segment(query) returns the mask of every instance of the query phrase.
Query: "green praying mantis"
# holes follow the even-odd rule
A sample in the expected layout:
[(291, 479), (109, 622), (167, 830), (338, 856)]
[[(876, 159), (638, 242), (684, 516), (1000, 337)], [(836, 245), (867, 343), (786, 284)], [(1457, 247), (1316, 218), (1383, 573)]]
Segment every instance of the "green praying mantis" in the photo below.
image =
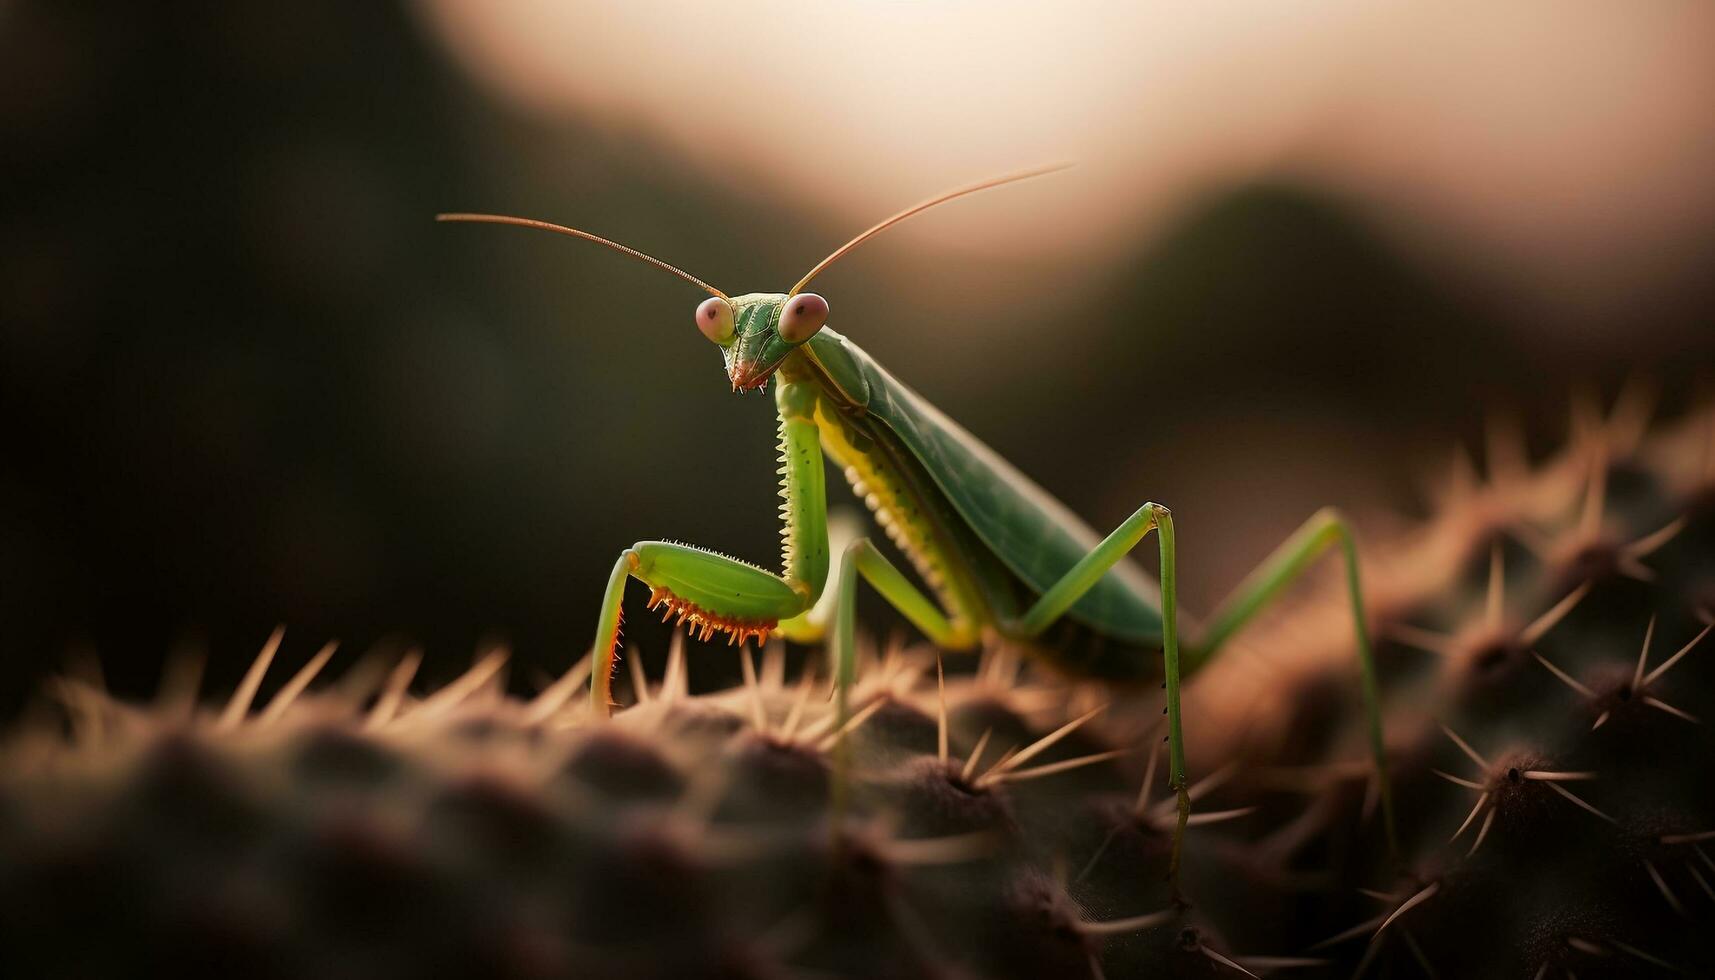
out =
[[(946, 192), (878, 222), (831, 253), (786, 291), (732, 296), (661, 260), (593, 233), (536, 220), (489, 214), (441, 214), (436, 220), (508, 224), (546, 230), (600, 244), (673, 274), (710, 294), (695, 310), (695, 325), (721, 351), (725, 373), (735, 393), (775, 386), (783, 507), (783, 568), (779, 574), (699, 547), (644, 540), (622, 550), (612, 569), (597, 620), (590, 698), (598, 715), (607, 715), (625, 587), (633, 577), (651, 588), (650, 608), (675, 613), (705, 640), (719, 632), (736, 644), (777, 634), (797, 643), (829, 640), (840, 719), (846, 715), (846, 693), (854, 678), (854, 610), (857, 580), (865, 581), (940, 649), (972, 651), (991, 633), (1024, 646), (1064, 673), (1121, 682), (1165, 682), (1171, 787), (1178, 799), (1168, 878), (1176, 882), (1182, 838), (1190, 812), (1180, 694), (1182, 678), (1208, 664), (1239, 629), (1331, 547), (1338, 546), (1346, 572), (1371, 745), (1388, 836), (1394, 836), (1375, 675), (1353, 532), (1332, 508), (1315, 514), (1236, 587), (1193, 641), (1181, 636), (1177, 619), (1175, 528), (1168, 507), (1146, 502), (1104, 537), (842, 335), (827, 327), (829, 302), (804, 287), (858, 246), (909, 217), (966, 195), (1062, 169), (1059, 165), (1003, 176)], [(841, 467), (853, 491), (911, 564), (927, 593), (864, 536), (831, 555), (824, 459)], [(1153, 530), (1159, 546), (1159, 582), (1122, 559)], [(832, 611), (819, 601), (832, 581)]]

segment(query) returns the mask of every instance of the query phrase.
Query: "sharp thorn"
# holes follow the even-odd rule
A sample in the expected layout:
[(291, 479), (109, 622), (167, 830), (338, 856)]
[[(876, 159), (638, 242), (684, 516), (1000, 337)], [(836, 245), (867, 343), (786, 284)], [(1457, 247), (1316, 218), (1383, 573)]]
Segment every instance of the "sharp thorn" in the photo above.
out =
[(1018, 753), (996, 764), (987, 775), (995, 775), (1004, 773), (1041, 753), (1106, 709), (1106, 704), (1101, 704), (1036, 741)]
[(1258, 975), (1229, 958), (1215, 951), (1208, 946), (1200, 944), (1200, 949), (1203, 955), (1217, 963), (1228, 967), (1256, 980), (1261, 980)]
[(338, 648), (338, 641), (330, 641), (280, 690), (258, 717), (257, 724), (263, 726), (277, 723), (323, 668)]
[(1648, 875), (1671, 909), (1677, 914), (1683, 917), (1687, 916), (1685, 908), (1651, 861), (1644, 859), (1643, 864)]
[(1699, 842), (1707, 840), (1715, 839), (1715, 830), (1694, 833), (1674, 835), (1665, 835), (1659, 838), (1661, 843), (1668, 845), (1674, 845)]
[(1644, 679), (1643, 686), (1647, 687), (1656, 681), (1703, 640), (1715, 626), (1706, 626), (1693, 639), (1665, 661), (1652, 670)]
[(1433, 882), (1408, 899), (1390, 914), (1386, 916), (1376, 930), (1374, 935), (1378, 937), (1392, 923), (1406, 912), (1434, 896), (1439, 891), (1439, 882)]
[(1441, 729), (1459, 748), (1481, 768), (1486, 771), (1491, 765), (1463, 739), (1447, 725), (1441, 724)]
[(1519, 640), (1522, 645), (1528, 647), (1533, 646), (1583, 599), (1592, 586), (1592, 582), (1585, 582), (1574, 589), (1552, 607), (1523, 629), (1519, 635)]
[(1588, 699), (1593, 699), (1597, 696), (1591, 689), (1584, 685), (1556, 666), (1536, 651), (1532, 651), (1532, 656), (1555, 676), (1577, 693)]
[(1488, 792), (1483, 792), (1478, 798), (1475, 804), (1459, 827), (1449, 839), (1449, 843), (1457, 840), (1481, 812), (1491, 796)]
[(1645, 634), (1632, 679), (1632, 690), (1640, 690), (1643, 686), (1643, 680), (1645, 676), (1648, 654), (1656, 624), (1656, 617), (1652, 614), (1648, 621)]
[(229, 731), (236, 728), (243, 720), (260, 686), (264, 676), (283, 640), (284, 626), (278, 626), (271, 634), (234, 693), (216, 725), (216, 731)]
[(1548, 782), (1544, 784), (1554, 791), (1588, 812), (1610, 823), (1618, 823), (1614, 818), (1601, 811), (1555, 782)]
[(968, 783), (972, 780), (975, 769), (992, 734), (992, 726), (985, 729), (970, 753), (965, 762), (960, 776), (961, 782)]
[(1179, 909), (1171, 908), (1157, 912), (1123, 919), (1100, 922), (1079, 922), (1076, 927), (1077, 931), (1083, 935), (1096, 936), (1116, 935), (1149, 929), (1173, 920), (1179, 915)]
[(1484, 818), (1471, 848), (1467, 853), (1467, 858), (1473, 857), (1484, 841), (1492, 825), (1497, 811), (1491, 808)]
[(1436, 768), (1431, 768), (1432, 773), (1450, 782), (1460, 786), (1474, 790), (1482, 791), (1484, 788), (1482, 784), (1477, 782), (1458, 777)]

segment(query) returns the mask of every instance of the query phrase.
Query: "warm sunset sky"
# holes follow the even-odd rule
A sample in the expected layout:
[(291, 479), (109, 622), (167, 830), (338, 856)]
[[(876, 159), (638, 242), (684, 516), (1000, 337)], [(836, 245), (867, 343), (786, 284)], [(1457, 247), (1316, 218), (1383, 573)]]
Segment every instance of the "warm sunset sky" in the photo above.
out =
[[(983, 207), (946, 212), (908, 232), (924, 241), (1036, 250), (1069, 262), (1160, 225), (1200, 189), (1271, 171), (1314, 177), (1374, 207), (1401, 241), (1434, 257), (1447, 240), (1462, 244), (1437, 260), (1557, 317), (1599, 321), (1695, 274), (1700, 234), (1715, 212), (1715, 6), (1699, 0), (1410, 4), (1391, 2), (1053, 3), (752, 0), (741, 4), (648, 0), (606, 5), (525, 0), (428, 0), (426, 14), (457, 58), (493, 89), (542, 117), (597, 114), (679, 146), (718, 179), (770, 185), (847, 210), (855, 226), (945, 186), (1046, 161), (1078, 160), (1077, 178), (1055, 189), (1000, 195)], [(1067, 221), (1033, 222), (1031, 236), (1017, 236), (1020, 218), (1050, 206)]]

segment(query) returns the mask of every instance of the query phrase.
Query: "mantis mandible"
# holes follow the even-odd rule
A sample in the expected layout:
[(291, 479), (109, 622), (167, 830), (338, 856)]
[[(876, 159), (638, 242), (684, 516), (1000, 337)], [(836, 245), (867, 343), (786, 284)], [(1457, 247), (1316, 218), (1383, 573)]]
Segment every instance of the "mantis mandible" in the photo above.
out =
[[(1181, 679), (1208, 663), (1237, 631), (1329, 548), (1337, 546), (1344, 562), (1369, 730), (1389, 842), (1394, 833), (1375, 676), (1353, 532), (1332, 508), (1315, 514), (1234, 589), (1193, 642), (1181, 637), (1177, 621), (1175, 532), (1169, 508), (1146, 502), (1103, 538), (993, 451), (896, 378), (851, 340), (827, 327), (829, 303), (804, 287), (863, 242), (913, 215), (969, 194), (1062, 169), (1058, 166), (1004, 176), (952, 190), (883, 219), (831, 253), (788, 290), (732, 296), (657, 258), (586, 231), (529, 219), (483, 214), (441, 214), (436, 220), (507, 224), (546, 230), (600, 244), (673, 274), (710, 294), (695, 310), (696, 328), (721, 351), (726, 376), (735, 393), (775, 386), (783, 507), (782, 572), (776, 573), (696, 546), (643, 540), (622, 551), (613, 567), (598, 615), (590, 696), (597, 715), (607, 715), (625, 587), (633, 577), (651, 588), (650, 608), (675, 613), (705, 640), (720, 632), (733, 644), (777, 634), (795, 642), (818, 642), (828, 633), (841, 718), (854, 673), (854, 608), (857, 580), (864, 580), (939, 648), (972, 651), (989, 631), (1035, 650), (1054, 667), (1072, 674), (1119, 681), (1165, 681), (1170, 781), (1179, 806), (1168, 875), (1176, 883), (1182, 837), (1190, 811), (1180, 701)], [(857, 537), (837, 555), (830, 554), (824, 458), (833, 460), (928, 590), (911, 580), (867, 538)], [(1158, 582), (1123, 558), (1153, 530), (1160, 550)], [(830, 625), (818, 601), (831, 581), (834, 599)]]

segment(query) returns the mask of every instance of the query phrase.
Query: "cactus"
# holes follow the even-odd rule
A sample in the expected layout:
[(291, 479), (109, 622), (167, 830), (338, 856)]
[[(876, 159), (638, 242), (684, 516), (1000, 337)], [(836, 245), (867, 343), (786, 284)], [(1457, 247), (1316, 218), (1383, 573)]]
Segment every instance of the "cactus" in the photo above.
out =
[(1606, 421), (1586, 412), (1568, 451), (1531, 473), (1503, 436), (1491, 448), (1487, 482), (1459, 468), (1437, 520), (1385, 558), (1371, 555), (1393, 788), (1402, 818), (1396, 855), (1372, 818), (1374, 788), (1362, 760), (1355, 685), (1340, 658), (1338, 610), (1301, 609), (1274, 644), (1273, 682), (1288, 692), (1255, 728), (1248, 745), (1226, 747), (1248, 759), (1258, 806), (1283, 833), (1262, 843), (1262, 853), (1318, 883), (1295, 902), (1299, 933), (1287, 945), (1335, 959), (1335, 975), (1389, 966), (1397, 976), (1526, 977), (1715, 974), (1715, 951), (1694, 926), (1715, 914), (1715, 865), (1705, 841), (1715, 842), (1715, 695), (1715, 651), (1708, 651), (1715, 564), (1715, 414), (1705, 411), (1647, 438), (1642, 402), (1626, 395)]
[(334, 650), (327, 646), (259, 710), (253, 703), (283, 638), (277, 631), (233, 696), (202, 708), (180, 684), (146, 707), (117, 702), (88, 677), (53, 682), (60, 715), (28, 723), (6, 743), (0, 778), (0, 968), (6, 975), (109, 976), (201, 967), (259, 975), (733, 977), (1215, 977), (1263, 974), (1542, 977), (1715, 972), (1715, 959), (1692, 926), (1715, 911), (1715, 816), (1708, 610), (1715, 597), (1715, 417), (1705, 412), (1652, 436), (1626, 400), (1610, 419), (1585, 422), (1567, 452), (1530, 472), (1501, 442), (1486, 482), (1459, 476), (1434, 523), (1366, 555), (1388, 712), (1387, 741), (1401, 820), (1396, 848), (1378, 826), (1342, 607), (1315, 597), (1251, 631), (1252, 654), (1217, 664), (1193, 685), (1200, 782), (1179, 895), (1165, 881), (1172, 816), (1162, 785), (1158, 698), (1057, 679), (1005, 646), (945, 667), (929, 647), (869, 650), (843, 724), (814, 665), (771, 646), (735, 688), (692, 693), (678, 639), (658, 680), (627, 658), (628, 705), (600, 724), (586, 705), (587, 659), (530, 699), (507, 694), (498, 651), (440, 690), (413, 694), (414, 655), (390, 665), (361, 662), (335, 685), (315, 683)]
[[(735, 977), (847, 976), (1004, 977), (1213, 974), (1236, 961), (1201, 914), (1175, 902), (1164, 881), (1166, 809), (1138, 803), (1138, 734), (1107, 723), (1095, 692), (1031, 682), (1014, 654), (992, 650), (972, 672), (941, 680), (934, 651), (897, 649), (869, 658), (844, 729), (811, 670), (789, 681), (782, 649), (771, 646), (758, 671), (744, 653), (745, 684), (709, 694), (688, 692), (681, 641), (655, 684), (632, 668), (633, 701), (609, 723), (592, 723), (583, 687), (588, 660), (529, 701), (507, 696), (498, 684), (503, 655), (491, 652), (455, 683), (419, 699), (408, 694), (414, 657), (385, 673), (362, 664), (348, 681), (311, 693), (311, 681), (333, 650), (325, 649), (259, 711), (251, 702), (282, 638), (276, 632), (236, 693), (220, 710), (124, 706), (83, 680), (57, 682), (69, 727), (35, 726), (13, 740), (0, 790), (0, 963), (9, 975), (109, 976), (199, 965), (263, 975)], [(1128, 837), (1105, 843), (1113, 866), (1094, 869), (1089, 855), (1121, 810)], [(1201, 861), (1194, 874), (1214, 881), (1216, 861)]]

